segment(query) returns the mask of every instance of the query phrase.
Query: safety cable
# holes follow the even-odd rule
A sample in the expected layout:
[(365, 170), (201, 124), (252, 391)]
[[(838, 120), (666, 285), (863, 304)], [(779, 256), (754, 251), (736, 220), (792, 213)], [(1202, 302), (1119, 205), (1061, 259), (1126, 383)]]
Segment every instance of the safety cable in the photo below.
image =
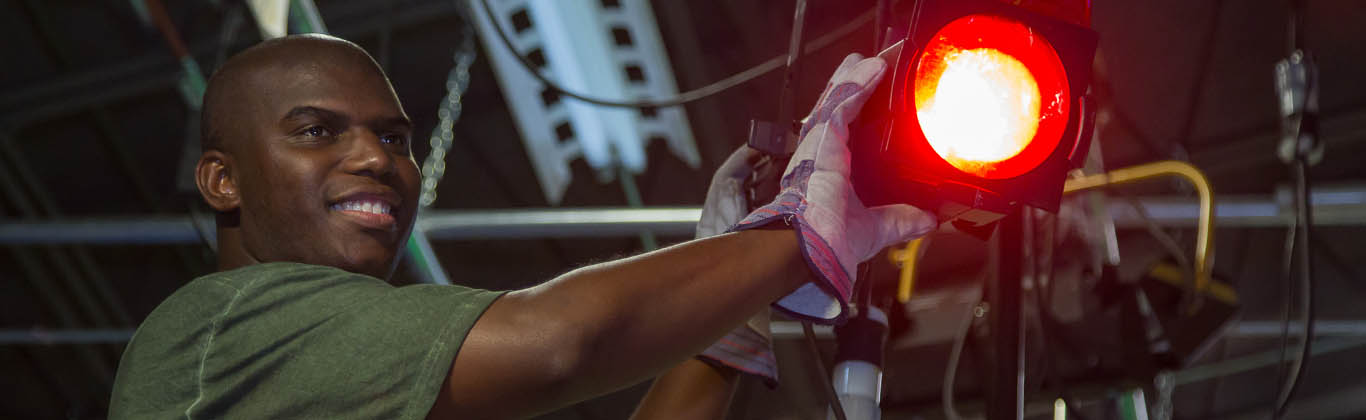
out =
[[(1312, 255), (1310, 247), (1312, 221), (1308, 173), (1308, 164), (1303, 157), (1294, 163), (1296, 183), (1296, 222), (1295, 233), (1296, 239), (1295, 253), (1300, 261), (1299, 273), (1300, 297), (1302, 331), (1298, 357), (1293, 360), (1283, 388), (1278, 396), (1273, 418), (1277, 419), (1282, 418), (1301, 383), (1307, 369), (1308, 360), (1312, 353), (1312, 343), (1314, 336), (1315, 302), (1312, 272)], [(1286, 270), (1288, 282), (1290, 270), (1288, 264)], [(1283, 334), (1288, 332), (1283, 327)], [(1288, 316), (1285, 320), (1288, 326)]]
[[(1286, 282), (1289, 287), (1292, 256), (1290, 251), (1294, 250), (1300, 261), (1299, 279), (1300, 291), (1300, 320), (1303, 325), (1298, 357), (1291, 362), (1290, 370), (1278, 395), (1272, 415), (1273, 420), (1284, 417), (1290, 403), (1303, 380), (1312, 351), (1312, 342), (1314, 338), (1315, 303), (1311, 245), (1312, 215), (1312, 205), (1310, 201), (1310, 190), (1309, 169), (1312, 151), (1301, 147), (1307, 134), (1309, 141), (1318, 142), (1317, 126), (1311, 125), (1306, 133), (1305, 120), (1317, 109), (1311, 109), (1311, 101), (1317, 90), (1317, 76), (1311, 64), (1304, 79), (1303, 103), (1299, 104), (1299, 115), (1289, 138), (1294, 152), (1294, 157), (1291, 163), (1295, 185), (1295, 201), (1296, 217), (1287, 248), (1284, 271)], [(1292, 4), (1289, 22), (1289, 49), (1292, 58), (1297, 54), (1305, 54), (1304, 22), (1307, 4), (1304, 0), (1294, 0)], [(1288, 308), (1283, 314), (1282, 341), (1282, 363), (1287, 342), (1289, 317)]]
[[(1286, 357), (1290, 348), (1290, 336), (1289, 329), (1291, 322), (1291, 316), (1293, 300), (1296, 295), (1293, 279), (1294, 257), (1295, 253), (1298, 228), (1298, 216), (1290, 219), (1286, 232), (1284, 245), (1281, 276), (1283, 282), (1284, 290), (1281, 308), (1281, 327), (1279, 339), (1280, 352), (1276, 364), (1276, 394), (1278, 398), (1286, 386)], [(1279, 403), (1277, 407), (1273, 407), (1273, 413), (1278, 410)]]
[(829, 378), (830, 372), (826, 370), (825, 364), (817, 346), (815, 341), (813, 328), (810, 322), (801, 322), (808, 351), (821, 376), (818, 381), (822, 384), (828, 400), (829, 406), (837, 420), (847, 420), (845, 414), (842, 404)]
[[(630, 101), (599, 98), (568, 90), (540, 73), (535, 66), (524, 56), (518, 52), (497, 18), (494, 14), (488, 0), (480, 0), (483, 11), (504, 48), (514, 56), (522, 68), (552, 91), (560, 95), (600, 106), (634, 108), (659, 108), (680, 105), (699, 100), (722, 92), (752, 80), (785, 65), (788, 54), (779, 55), (760, 64), (707, 85), (681, 93), (673, 97), (635, 100)], [(843, 25), (808, 43), (802, 54), (807, 55), (826, 47), (847, 35), (867, 25), (874, 17), (874, 11), (869, 10)]]

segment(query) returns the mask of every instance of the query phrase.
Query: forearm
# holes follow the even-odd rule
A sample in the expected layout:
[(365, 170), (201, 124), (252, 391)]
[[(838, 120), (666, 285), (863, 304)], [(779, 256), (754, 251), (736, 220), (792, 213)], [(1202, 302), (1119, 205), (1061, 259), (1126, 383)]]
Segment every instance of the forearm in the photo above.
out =
[(793, 232), (786, 230), (761, 230), (720, 236), (688, 243), (652, 253), (577, 270), (529, 292), (541, 295), (543, 301), (562, 304), (555, 312), (579, 318), (587, 334), (574, 387), (583, 390), (606, 390), (643, 380), (700, 351), (766, 305), (788, 293), (807, 280), (808, 272), (799, 252)]
[(641, 382), (694, 355), (759, 310), (810, 279), (792, 230), (753, 230), (694, 241), (629, 258), (578, 269), (536, 287), (507, 294), (489, 307), (462, 344), (443, 390), (445, 397), (432, 411), (434, 418), (450, 412), (476, 418), (508, 418), (530, 416)]
[(689, 358), (663, 374), (656, 379), (632, 416), (630, 420), (653, 420), (657, 419), (680, 420), (698, 419), (707, 420), (724, 418), (738, 383), (739, 373), (733, 369), (714, 366), (694, 358)]

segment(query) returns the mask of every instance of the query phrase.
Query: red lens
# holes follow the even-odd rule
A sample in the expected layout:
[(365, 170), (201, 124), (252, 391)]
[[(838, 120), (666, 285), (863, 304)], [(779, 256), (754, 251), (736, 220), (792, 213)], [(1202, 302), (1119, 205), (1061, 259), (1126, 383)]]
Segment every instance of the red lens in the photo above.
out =
[(1029, 172), (1043, 162), (1058, 145), (1069, 118), (1069, 89), (1064, 68), (1052, 46), (1024, 24), (996, 16), (970, 15), (955, 20), (941, 28), (922, 50), (914, 71), (910, 73), (916, 119), (926, 140), (941, 158), (959, 170), (982, 178), (997, 179), (1011, 178)]

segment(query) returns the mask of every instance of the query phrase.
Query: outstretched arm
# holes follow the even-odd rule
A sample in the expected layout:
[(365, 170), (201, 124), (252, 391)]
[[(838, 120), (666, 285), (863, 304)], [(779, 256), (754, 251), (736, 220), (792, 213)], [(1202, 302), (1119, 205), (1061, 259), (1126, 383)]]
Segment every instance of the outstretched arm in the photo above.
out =
[(811, 279), (791, 229), (745, 231), (698, 240), (629, 258), (578, 269), (539, 286), (510, 293), (496, 301), (478, 321), (463, 344), (431, 415), (457, 414), (465, 418), (507, 418), (526, 417), (638, 383), (695, 354), (774, 300), (782, 297)]
[(848, 126), (887, 67), (879, 58), (864, 59), (856, 54), (845, 58), (803, 127), (800, 142), (784, 174), (782, 189), (773, 202), (751, 213), (735, 227), (742, 231), (698, 240), (630, 258), (578, 269), (540, 286), (510, 294), (495, 302), (474, 326), (458, 354), (432, 415), (457, 414), (465, 418), (504, 418), (529, 416), (640, 382), (698, 352), (772, 301), (798, 316), (824, 322), (839, 322), (854, 286), (854, 267), (889, 245), (925, 234), (937, 224), (933, 215), (903, 204), (867, 208), (859, 202), (849, 179)]

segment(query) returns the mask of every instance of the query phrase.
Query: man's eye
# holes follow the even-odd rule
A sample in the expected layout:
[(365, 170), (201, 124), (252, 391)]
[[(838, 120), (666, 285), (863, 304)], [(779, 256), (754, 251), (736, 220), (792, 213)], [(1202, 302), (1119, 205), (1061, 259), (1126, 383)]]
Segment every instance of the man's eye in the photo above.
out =
[(317, 137), (331, 136), (332, 133), (326, 127), (320, 126), (313, 126), (304, 130), (303, 134), (308, 136)]
[(388, 134), (380, 137), (380, 141), (384, 144), (403, 145), (407, 143), (406, 137), (401, 135), (395, 134)]

